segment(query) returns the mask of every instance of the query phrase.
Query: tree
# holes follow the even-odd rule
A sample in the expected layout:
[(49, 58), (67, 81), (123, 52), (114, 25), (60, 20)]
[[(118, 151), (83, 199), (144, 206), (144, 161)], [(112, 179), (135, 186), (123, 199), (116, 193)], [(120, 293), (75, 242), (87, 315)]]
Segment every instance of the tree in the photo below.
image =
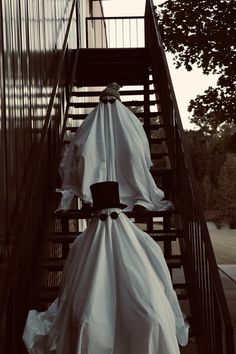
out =
[(204, 134), (202, 130), (194, 131), (196, 130), (190, 130), (185, 132), (186, 139), (188, 146), (189, 151), (192, 162), (193, 168), (199, 188), (199, 196), (202, 203), (205, 209), (209, 209), (210, 199), (211, 199), (210, 195), (212, 187), (212, 183), (210, 180), (210, 164), (211, 158), (210, 154), (211, 150), (212, 138)]
[[(209, 138), (204, 134), (202, 130), (190, 130), (185, 132), (185, 135), (188, 146), (189, 151), (191, 158), (194, 171), (198, 182), (201, 182), (204, 177), (208, 172), (209, 160), (209, 147), (208, 149), (209, 142)], [(204, 155), (203, 153), (204, 150)]]
[(236, 152), (236, 138), (235, 130), (231, 131), (230, 126), (225, 126), (223, 131), (221, 131), (219, 135), (213, 135), (207, 134), (202, 130), (194, 130), (186, 131), (185, 134), (194, 170), (199, 187), (199, 196), (201, 199), (204, 209), (219, 210), (219, 222), (222, 217), (228, 220), (232, 225), (236, 225)]
[(224, 137), (206, 134), (203, 130), (190, 130), (185, 132), (186, 139), (188, 146), (197, 182), (198, 182), (200, 195), (201, 200), (205, 209), (210, 209), (215, 207), (216, 197), (216, 191), (218, 187), (218, 178), (219, 172), (226, 159), (226, 147), (224, 143)]
[(236, 177), (235, 179), (236, 173), (236, 154), (228, 153), (226, 157), (225, 161), (220, 170), (218, 181), (217, 199), (219, 208), (225, 211), (225, 215), (231, 223), (235, 222), (236, 218)]
[(204, 74), (214, 73), (219, 75), (217, 86), (208, 88), (203, 95), (199, 95), (196, 99), (191, 101), (189, 111), (193, 113), (192, 121), (202, 128), (207, 128), (210, 130), (216, 130), (222, 123), (227, 121), (232, 124), (236, 124), (236, 104), (235, 100), (236, 84), (236, 4), (234, 0), (168, 0), (159, 6), (158, 15), (163, 34), (164, 44), (167, 50), (174, 54), (174, 60), (177, 68), (184, 65), (187, 70), (192, 70), (194, 64), (202, 68)]

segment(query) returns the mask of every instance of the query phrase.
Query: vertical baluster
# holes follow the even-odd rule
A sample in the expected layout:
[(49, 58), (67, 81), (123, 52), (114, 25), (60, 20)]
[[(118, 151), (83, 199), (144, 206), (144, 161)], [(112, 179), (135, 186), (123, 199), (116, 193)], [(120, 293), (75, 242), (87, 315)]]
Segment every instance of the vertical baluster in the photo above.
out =
[(139, 47), (138, 42), (138, 29), (139, 31), (138, 26), (138, 19), (136, 19), (136, 46)]
[(131, 43), (132, 45), (131, 38), (131, 21), (129, 18), (129, 47), (132, 47)]
[(122, 37), (123, 49), (125, 47), (124, 38), (124, 20), (122, 17)]

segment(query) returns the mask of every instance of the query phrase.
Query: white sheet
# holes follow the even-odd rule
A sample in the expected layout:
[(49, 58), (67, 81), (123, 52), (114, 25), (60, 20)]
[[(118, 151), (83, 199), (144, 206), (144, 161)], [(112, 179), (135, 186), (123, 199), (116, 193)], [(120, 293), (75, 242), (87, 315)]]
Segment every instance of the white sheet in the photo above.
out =
[[(95, 183), (107, 181), (117, 181), (119, 184), (119, 192), (121, 202), (129, 206), (126, 210), (131, 210), (134, 204), (138, 204), (143, 206), (150, 210), (164, 210), (172, 206), (169, 201), (161, 201), (165, 194), (156, 185), (149, 170), (152, 164), (150, 156), (150, 151), (148, 141), (141, 123), (137, 117), (124, 105), (120, 101), (116, 100), (114, 104), (108, 104), (100, 103), (92, 110), (76, 133), (72, 141), (66, 151), (60, 165), (60, 172), (62, 179), (62, 190), (70, 190), (85, 202), (93, 203), (90, 190), (90, 186)], [(70, 207), (61, 205), (61, 209)]]
[(64, 269), (58, 308), (56, 300), (46, 312), (38, 313), (34, 310), (29, 312), (24, 334), (24, 340), (30, 353), (37, 354), (52, 353), (55, 349), (57, 354), (180, 354), (178, 343), (186, 346), (188, 339), (188, 325), (184, 321), (176, 295), (173, 289), (169, 272), (160, 247), (145, 233), (139, 229), (118, 209), (107, 209), (102, 211), (109, 214), (113, 211), (120, 213), (118, 219), (112, 220), (109, 216), (105, 222), (94, 217), (85, 232), (76, 238), (69, 253)]

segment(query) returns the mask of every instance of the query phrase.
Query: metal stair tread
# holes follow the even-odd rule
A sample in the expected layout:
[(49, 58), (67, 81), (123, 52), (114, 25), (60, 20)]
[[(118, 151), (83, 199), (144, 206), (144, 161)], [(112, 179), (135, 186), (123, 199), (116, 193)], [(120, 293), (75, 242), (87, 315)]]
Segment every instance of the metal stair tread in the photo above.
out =
[[(156, 125), (152, 125), (151, 129), (149, 128), (144, 130), (146, 131), (149, 130), (147, 131), (152, 130), (157, 130), (163, 127), (163, 125), (161, 124), (154, 124)], [(66, 129), (67, 131), (76, 132), (78, 128), (79, 127), (73, 127), (67, 126)], [(84, 118), (85, 119), (87, 117), (87, 113)], [(81, 119), (79, 118), (77, 117), (77, 119)]]
[[(69, 104), (71, 107), (80, 108), (90, 108), (97, 106), (98, 102), (71, 102), (70, 100)], [(143, 101), (134, 100), (132, 101), (123, 101), (122, 103), (126, 106), (130, 107), (135, 106), (144, 106), (145, 102)], [(154, 105), (159, 102), (153, 100), (151, 102), (150, 100), (150, 105)]]
[[(93, 76), (89, 77), (85, 73), (83, 77), (81, 74), (78, 78), (73, 80), (73, 84), (80, 87), (83, 86), (95, 86), (102, 85), (106, 86), (108, 82), (113, 82), (114, 80), (114, 71), (112, 72), (107, 72), (105, 77), (101, 72), (99, 76), (97, 72), (96, 75), (91, 75)], [(136, 71), (130, 71), (122, 74), (117, 72), (115, 77), (117, 82), (118, 82), (124, 86), (129, 84), (136, 85), (142, 85), (144, 80), (145, 80), (145, 72), (141, 72), (137, 69)]]
[(151, 157), (153, 160), (158, 159), (160, 159), (164, 157), (167, 157), (171, 154), (168, 152), (153, 152), (155, 153), (151, 153)]
[[(122, 72), (128, 71), (131, 67), (133, 71), (139, 69), (140, 71), (143, 70), (147, 71), (147, 62), (144, 62), (143, 57), (139, 56), (135, 57), (131, 57), (124, 61), (122, 60), (117, 60), (117, 58), (113, 59), (108, 62), (106, 61), (108, 60), (97, 60), (92, 62), (89, 60), (84, 61), (83, 63), (82, 59), (78, 64), (78, 70), (83, 70), (83, 74), (87, 73), (88, 70), (90, 74), (96, 72), (94, 71), (98, 69), (102, 70), (106, 69), (106, 72), (113, 69), (113, 70), (118, 68), (119, 69), (123, 71)], [(124, 64), (126, 66), (123, 68)]]
[[(137, 218), (156, 217), (169, 217), (175, 213), (177, 211), (173, 210), (159, 211), (150, 210), (152, 211), (146, 210), (148, 211), (140, 212), (135, 212), (131, 211), (123, 212), (130, 218)], [(61, 218), (64, 219), (88, 219), (92, 217), (92, 213), (90, 212), (86, 212), (79, 210), (75, 210), (71, 209), (66, 212), (57, 211), (56, 216)]]
[(174, 282), (173, 287), (177, 295), (179, 300), (184, 300), (189, 298), (188, 290), (187, 288), (187, 284), (185, 283), (179, 284), (175, 284)]
[[(166, 231), (162, 230), (162, 232), (156, 232), (154, 231), (149, 233), (145, 230), (142, 231), (146, 232), (153, 240), (158, 241), (174, 241), (178, 238), (184, 237), (183, 236), (181, 230), (172, 231), (168, 230)], [(62, 233), (53, 234), (48, 237), (48, 241), (53, 242), (51, 243), (68, 244), (73, 243), (76, 237), (81, 234), (81, 232), (69, 233), (64, 233), (60, 232)]]
[[(102, 87), (100, 91), (72, 91), (71, 94), (72, 97), (97, 97), (100, 95), (101, 91), (104, 87)], [(144, 95), (146, 91), (142, 90), (120, 90), (119, 92), (121, 97), (124, 96), (135, 96)], [(155, 93), (157, 91), (150, 89), (148, 92), (150, 95)]]
[(168, 176), (173, 174), (174, 172), (174, 170), (169, 168), (163, 168), (151, 167), (150, 171), (153, 177), (154, 176), (165, 176), (169, 175)]
[(139, 57), (146, 59), (148, 54), (148, 49), (146, 48), (82, 48), (77, 50), (79, 50), (79, 55), (80, 61), (86, 60), (86, 62), (89, 57), (94, 60), (95, 56), (97, 61), (106, 59), (114, 57), (116, 60), (119, 56), (119, 59), (125, 61), (130, 57), (138, 58)]
[[(158, 124), (150, 124), (148, 125), (144, 124), (143, 126), (146, 131), (153, 130), (159, 130), (160, 128), (164, 128), (164, 124), (160, 123), (156, 123)], [(158, 113), (161, 114), (161, 112)]]
[(166, 139), (165, 137), (161, 137), (159, 138), (150, 138), (149, 141), (150, 144), (159, 144), (167, 140)]
[[(61, 271), (63, 268), (66, 260), (61, 258), (48, 258), (43, 261), (43, 266), (42, 264), (43, 269), (47, 269), (51, 271)], [(173, 255), (165, 258), (168, 267), (173, 268), (178, 268), (182, 266), (183, 264), (183, 257), (179, 255), (177, 256), (173, 256)]]
[[(134, 114), (139, 118), (149, 117), (150, 118), (155, 118), (161, 115), (161, 112), (150, 112), (146, 113), (142, 112), (138, 112)], [(68, 118), (70, 118), (74, 120), (82, 120), (86, 118), (88, 114), (89, 113), (83, 114), (79, 113), (69, 113), (68, 116)], [(155, 130), (160, 128), (161, 127), (163, 127), (163, 124), (150, 124), (150, 125), (145, 126), (150, 130), (155, 129)], [(67, 127), (65, 128), (69, 128), (71, 127)], [(159, 127), (157, 126), (159, 125)]]
[[(55, 294), (53, 293), (58, 293), (60, 289), (60, 286), (42, 286), (40, 289), (40, 298), (50, 298)], [(174, 289), (177, 294), (177, 296), (182, 298), (183, 299), (188, 298), (188, 296), (186, 284), (183, 284), (183, 286), (178, 286), (176, 287), (174, 283), (173, 285)]]

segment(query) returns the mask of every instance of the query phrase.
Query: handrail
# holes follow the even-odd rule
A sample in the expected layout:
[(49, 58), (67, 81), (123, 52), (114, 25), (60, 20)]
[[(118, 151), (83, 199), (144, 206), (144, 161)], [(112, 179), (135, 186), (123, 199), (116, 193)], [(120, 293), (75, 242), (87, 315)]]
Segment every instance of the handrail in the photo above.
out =
[[(51, 156), (52, 149), (56, 146), (55, 152), (59, 153), (57, 142), (60, 138), (59, 135), (59, 122), (55, 122), (55, 117), (53, 112), (58, 89), (60, 84), (63, 80), (63, 70), (67, 59), (68, 45), (71, 26), (77, 0), (73, 0), (69, 13), (68, 22), (62, 47), (60, 54), (59, 63), (56, 72), (53, 86), (41, 135), (38, 161), (31, 192), (29, 196), (25, 214), (24, 222), (20, 231), (21, 235), (14, 244), (13, 249), (9, 263), (8, 271), (3, 280), (3, 284), (4, 292), (0, 292), (1, 314), (2, 319), (6, 318), (6, 314), (9, 308), (18, 306), (14, 301), (15, 294), (13, 289), (16, 283), (20, 281), (20, 275), (25, 273), (25, 279), (22, 279), (21, 289), (18, 290), (22, 297), (23, 301), (28, 301), (24, 299), (24, 291), (30, 293), (30, 273), (33, 254), (37, 251), (35, 243), (37, 240), (39, 249), (42, 242), (39, 232), (45, 229), (47, 220), (42, 220), (44, 211), (50, 209), (47, 203), (47, 196), (52, 194), (54, 188), (53, 183), (55, 183), (57, 171), (50, 171), (47, 182), (42, 181), (43, 172), (46, 168), (50, 167), (48, 163), (55, 156)], [(32, 254), (28, 255), (24, 261), (24, 248), (27, 244), (28, 249), (31, 247)], [(12, 322), (17, 322), (22, 326), (22, 320), (15, 317)], [(15, 330), (17, 338), (21, 335), (19, 327)], [(42, 196), (38, 192), (39, 186), (42, 186)], [(38, 235), (41, 239), (35, 239), (34, 234)], [(23, 263), (27, 269), (22, 269)], [(19, 311), (24, 314), (24, 308)], [(5, 348), (7, 353), (11, 349)], [(56, 131), (52, 137), (52, 131)], [(24, 288), (28, 285), (28, 290)], [(35, 220), (39, 223), (34, 224)], [(45, 209), (43, 207), (45, 202)], [(10, 336), (9, 332), (7, 335)]]
[[(77, 0), (73, 0), (66, 32), (62, 48), (61, 53), (60, 59), (58, 67), (52, 92), (49, 104), (47, 111), (46, 118), (43, 129), (42, 134), (41, 143), (43, 148), (41, 153), (39, 163), (43, 156), (43, 149), (45, 148), (46, 142), (46, 136), (49, 129), (49, 127), (51, 119), (52, 110), (56, 95), (56, 92), (60, 82), (62, 74), (63, 66), (65, 59), (66, 54), (69, 35), (71, 25), (74, 11)], [(39, 169), (38, 167), (37, 173), (38, 173)], [(38, 166), (40, 166), (40, 162), (39, 164)]]
[[(72, 68), (71, 77), (68, 93), (68, 98), (70, 99), (73, 89), (72, 87), (73, 81), (75, 77), (77, 66), (79, 58), (79, 50), (76, 50), (74, 57), (73, 64)], [(68, 102), (65, 112), (62, 127), (61, 132), (61, 136), (64, 137), (66, 131), (66, 127), (68, 119), (70, 105)], [(62, 139), (59, 145), (59, 151), (61, 151), (63, 146), (63, 141)], [(61, 157), (62, 156), (58, 156), (58, 166), (61, 158)]]
[[(182, 247), (183, 251), (188, 258), (189, 263), (188, 267), (191, 267), (191, 275), (189, 276), (189, 270), (185, 269), (186, 278), (194, 284), (194, 289), (199, 308), (194, 311), (197, 317), (202, 332), (198, 339), (199, 349), (206, 354), (234, 354), (234, 345), (233, 328), (217, 266), (209, 234), (204, 217), (203, 211), (198, 198), (199, 194), (192, 167), (191, 161), (189, 156), (183, 128), (172, 83), (157, 21), (154, 4), (152, 0), (147, 0), (146, 5), (146, 34), (147, 42), (150, 46), (150, 51), (152, 59), (154, 82), (158, 83), (158, 91), (162, 102), (167, 103), (162, 106), (163, 122), (167, 131), (167, 141), (171, 154), (171, 162), (177, 172), (176, 175), (176, 183), (179, 189), (175, 191), (176, 202), (180, 215), (182, 227), (185, 235)], [(158, 60), (158, 70), (155, 66)], [(166, 106), (167, 110), (163, 112)]]
[(120, 19), (124, 20), (122, 19), (142, 19), (145, 17), (141, 16), (107, 16), (105, 17), (89, 17), (86, 19), (95, 20), (106, 20), (113, 19), (115, 20)]
[[(41, 139), (39, 144), (41, 145), (41, 150), (38, 162), (38, 167), (35, 174), (35, 178), (34, 183), (29, 200), (28, 209), (26, 214), (31, 213), (31, 208), (30, 208), (32, 200), (33, 200), (33, 196), (37, 188), (37, 184), (40, 174), (40, 170), (44, 153), (46, 147), (47, 139), (46, 139), (49, 128), (51, 121), (51, 116), (54, 103), (56, 96), (57, 89), (59, 85), (62, 73), (63, 65), (65, 58), (70, 28), (71, 23), (75, 5), (78, 0), (73, 0), (73, 2), (70, 14), (67, 28), (64, 41), (62, 48), (60, 59), (57, 71), (55, 77), (54, 83), (50, 99), (48, 107), (45, 121), (42, 130), (42, 134)], [(27, 222), (28, 218), (26, 216), (25, 220), (26, 220), (24, 227), (24, 232), (27, 227)], [(15, 259), (15, 255), (11, 258)]]
[(121, 48), (140, 47), (144, 47), (144, 16), (110, 16), (106, 17), (86, 17), (86, 48)]

